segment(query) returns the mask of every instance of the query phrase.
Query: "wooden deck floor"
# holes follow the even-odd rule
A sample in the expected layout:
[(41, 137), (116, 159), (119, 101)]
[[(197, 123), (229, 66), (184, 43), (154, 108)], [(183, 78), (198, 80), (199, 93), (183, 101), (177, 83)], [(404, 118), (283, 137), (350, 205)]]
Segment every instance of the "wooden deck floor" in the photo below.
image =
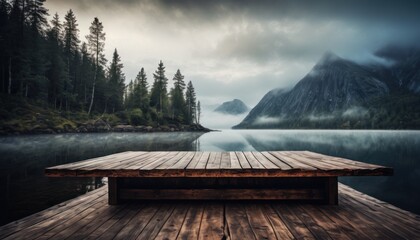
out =
[(315, 239), (420, 239), (420, 216), (400, 209), (354, 190), (347, 186), (339, 184), (339, 206), (320, 205), (307, 203), (291, 203), (267, 201), (263, 202), (225, 201), (166, 201), (140, 202), (111, 206), (107, 204), (107, 188), (103, 187), (99, 189), (10, 224), (0, 227), (0, 239), (159, 239)]
[(305, 151), (286, 151), (252, 152), (179, 152), (174, 151), (154, 152), (135, 152), (129, 151), (77, 162), (47, 168), (45, 172), (47, 176), (55, 177), (66, 176), (75, 177), (79, 176), (92, 177), (280, 177), (303, 176), (307, 177), (354, 176), (392, 175), (393, 170), (387, 167), (371, 164)]

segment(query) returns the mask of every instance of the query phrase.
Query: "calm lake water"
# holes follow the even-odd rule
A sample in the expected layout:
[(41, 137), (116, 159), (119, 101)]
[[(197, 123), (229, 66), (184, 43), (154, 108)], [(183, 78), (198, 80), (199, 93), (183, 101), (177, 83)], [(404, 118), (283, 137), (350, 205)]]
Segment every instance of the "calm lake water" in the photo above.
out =
[(420, 214), (420, 131), (358, 131), (336, 130), (225, 130), (220, 132), (200, 133), (119, 133), (79, 134), (45, 135), (6, 137), (0, 137), (0, 225), (26, 216), (104, 185), (104, 178), (48, 178), (43, 176), (43, 172), (46, 167), (62, 164), (124, 151), (146, 150), (151, 151), (163, 150), (200, 151), (246, 151), (307, 150), (372, 163), (393, 167), (395, 172), (393, 177), (341, 177), (339, 181), (363, 192), (407, 210)]

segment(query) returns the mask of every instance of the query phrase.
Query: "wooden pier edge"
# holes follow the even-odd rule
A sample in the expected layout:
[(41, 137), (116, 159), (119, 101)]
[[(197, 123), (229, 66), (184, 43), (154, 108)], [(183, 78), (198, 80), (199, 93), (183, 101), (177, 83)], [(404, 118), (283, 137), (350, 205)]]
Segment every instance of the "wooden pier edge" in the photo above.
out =
[[(141, 187), (129, 186), (133, 183), (140, 183), (148, 178), (134, 178), (108, 177), (108, 193), (110, 205), (117, 205), (124, 202), (124, 200), (224, 200), (303, 200), (320, 201), (325, 204), (334, 205), (338, 205), (338, 177), (300, 178), (279, 178), (274, 180), (269, 178), (259, 178), (257, 181), (256, 178), (225, 178), (221, 179), (215, 178), (187, 178), (191, 182), (200, 182), (199, 186), (186, 188), (185, 184), (177, 182), (178, 178), (173, 178), (174, 180), (166, 178), (153, 178), (153, 188), (144, 182)], [(249, 183), (258, 182), (258, 186), (253, 188), (253, 183), (249, 187)], [(214, 182), (224, 182), (224, 184), (215, 186)], [(171, 183), (169, 187), (168, 189), (168, 183)]]
[[(109, 177), (109, 205), (119, 204), (121, 200), (130, 199), (242, 199), (268, 199), (287, 199), (320, 200), (327, 204), (338, 205), (338, 195), (337, 176), (370, 176), (393, 175), (393, 169), (387, 167), (305, 151), (219, 152), (168, 151), (160, 152), (133, 152), (129, 151), (48, 168), (44, 171), (47, 176), (98, 177)], [(237, 179), (241, 183), (236, 183), (231, 179)], [(140, 182), (132, 184), (137, 178)], [(232, 180), (224, 183), (227, 178)], [(259, 180), (263, 185), (257, 183)]]
[(420, 239), (420, 216), (397, 207), (357, 191), (343, 184), (338, 184), (340, 206), (326, 206), (308, 203), (288, 203), (273, 201), (251, 201), (150, 201), (132, 202), (115, 206), (109, 206), (107, 202), (109, 186), (105, 186), (32, 215), (0, 227), (0, 239), (198, 239), (333, 239), (371, 239), (375, 240), (414, 239)]

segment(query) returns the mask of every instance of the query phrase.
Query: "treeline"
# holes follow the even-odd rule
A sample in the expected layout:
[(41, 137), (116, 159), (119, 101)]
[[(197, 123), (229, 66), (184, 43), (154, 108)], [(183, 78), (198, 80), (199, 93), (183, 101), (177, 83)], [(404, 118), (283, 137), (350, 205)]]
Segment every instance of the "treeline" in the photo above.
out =
[(174, 76), (174, 86), (168, 91), (168, 80), (162, 60), (153, 76), (153, 85), (149, 88), (145, 71), (142, 67), (137, 77), (126, 86), (121, 59), (116, 48), (108, 65), (104, 53), (106, 35), (103, 24), (96, 17), (92, 22), (84, 42), (80, 39), (77, 18), (71, 9), (67, 12), (62, 21), (56, 12), (51, 21), (47, 21), (48, 11), (44, 6), (45, 0), (0, 0), (0, 72), (1, 84), (0, 89), (3, 94), (15, 95), (36, 102), (46, 103), (52, 108), (63, 111), (79, 111), (86, 112), (88, 116), (109, 113), (114, 113), (123, 119), (127, 119), (134, 124), (146, 124), (152, 122), (163, 124), (172, 121), (188, 124), (199, 123), (200, 111), (200, 105), (197, 101), (194, 88), (190, 81), (186, 86), (184, 78), (179, 69)]

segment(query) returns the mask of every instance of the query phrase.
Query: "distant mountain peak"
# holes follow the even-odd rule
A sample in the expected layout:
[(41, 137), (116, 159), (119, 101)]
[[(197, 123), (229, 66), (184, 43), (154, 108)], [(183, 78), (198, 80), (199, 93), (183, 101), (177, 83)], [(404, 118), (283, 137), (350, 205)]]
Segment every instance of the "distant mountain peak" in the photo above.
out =
[(341, 113), (355, 106), (365, 107), (371, 99), (378, 97), (387, 95), (389, 90), (386, 84), (378, 80), (371, 72), (366, 70), (364, 67), (353, 62), (339, 57), (331, 52), (326, 52), (312, 70), (289, 91), (283, 91), (273, 90), (266, 94), (256, 106), (252, 109), (248, 115), (236, 128), (279, 126), (282, 124), (290, 124), (287, 126), (296, 126), (300, 124), (310, 124), (304, 121), (311, 121), (315, 118), (320, 119), (325, 116), (330, 116)]
[(329, 63), (334, 62), (338, 60), (342, 60), (343, 59), (334, 53), (335, 52), (330, 51), (326, 51), (322, 56), (318, 62), (317, 65), (323, 65)]
[(224, 102), (213, 111), (218, 112), (226, 114), (236, 115), (244, 113), (248, 111), (249, 109), (242, 101), (238, 99), (233, 99), (235, 100)]

